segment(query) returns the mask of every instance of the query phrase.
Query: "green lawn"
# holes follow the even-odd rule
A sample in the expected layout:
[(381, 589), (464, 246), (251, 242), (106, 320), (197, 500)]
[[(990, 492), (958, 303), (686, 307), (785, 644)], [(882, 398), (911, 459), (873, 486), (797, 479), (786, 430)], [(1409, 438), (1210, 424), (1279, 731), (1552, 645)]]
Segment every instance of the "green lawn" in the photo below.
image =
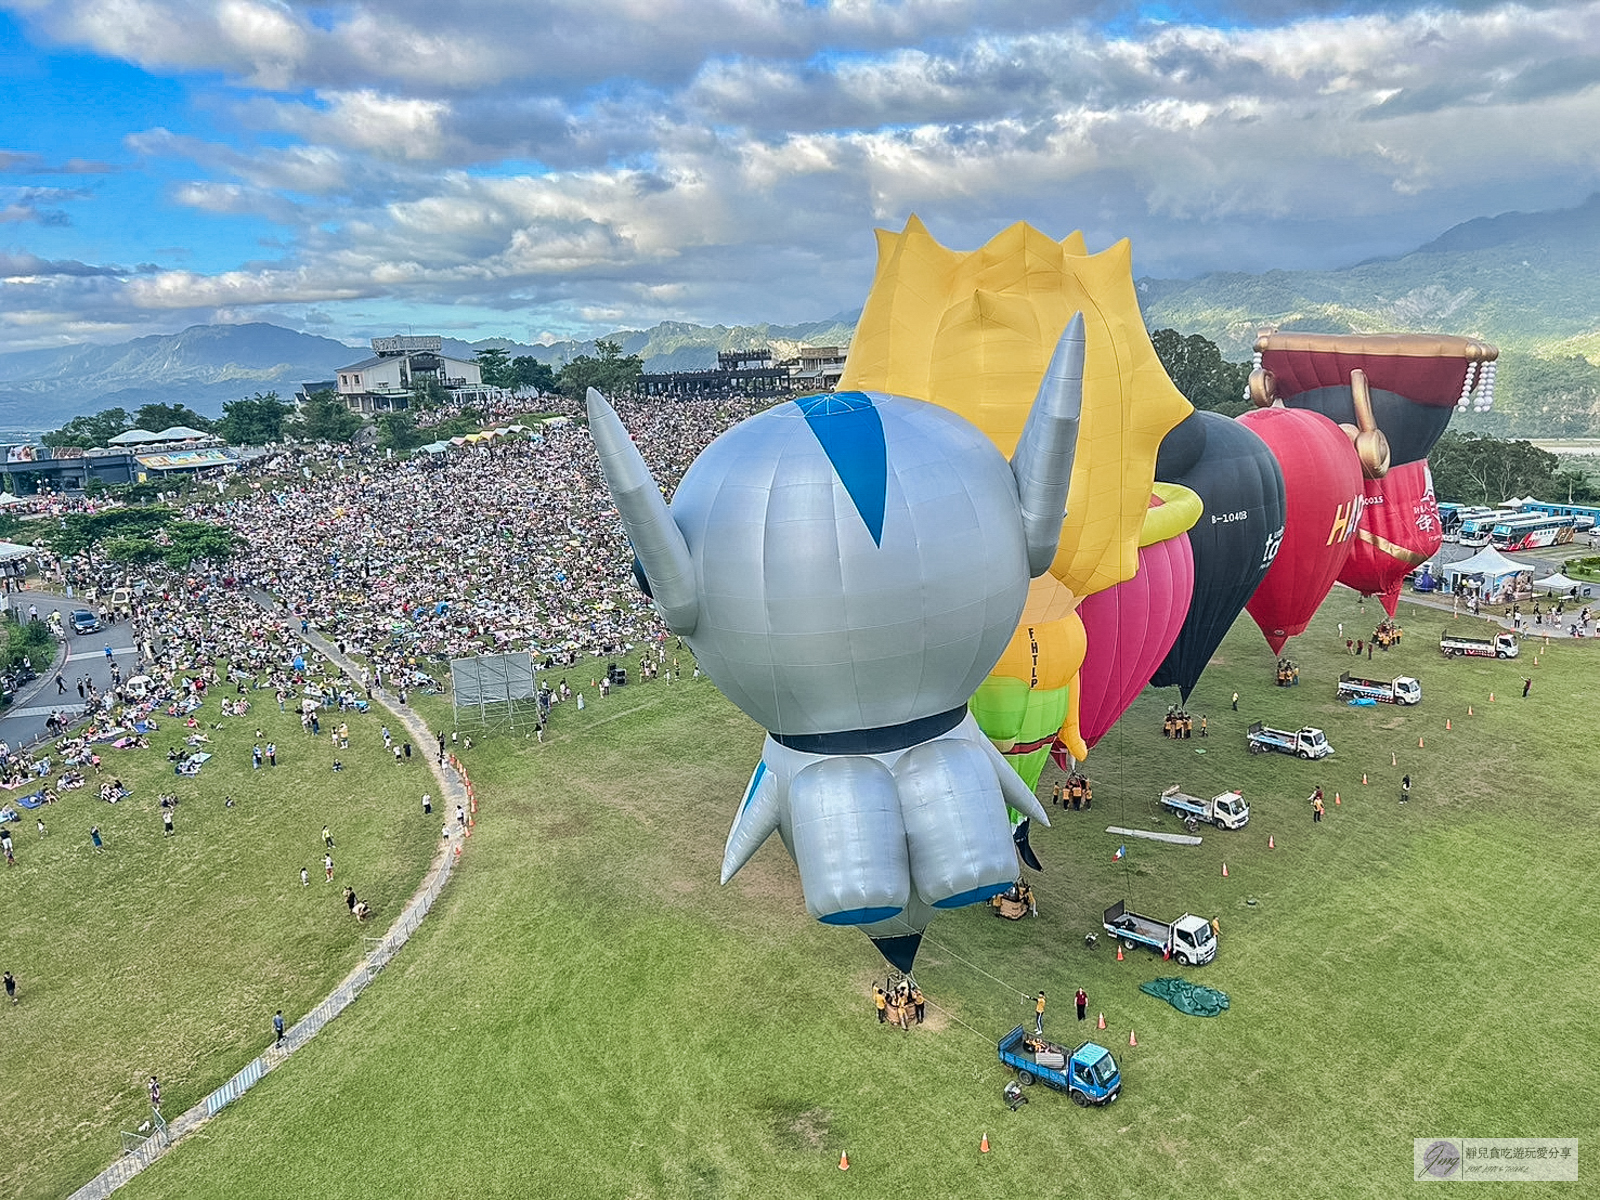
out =
[[(347, 769), (334, 774), (328, 741), (303, 735), (297, 714), (279, 715), (271, 692), (260, 691), (250, 714), (208, 730), (215, 756), (197, 779), (176, 779), (164, 753), (188, 731), (164, 716), (148, 750), (102, 749), (104, 778), (121, 777), (135, 793), (115, 806), (98, 800), (98, 779), (14, 825), (18, 866), (0, 874), (7, 918), (0, 942), (0, 962), (21, 980), (21, 1004), (0, 1014), (0, 1108), (9, 1116), (12, 1135), (0, 1164), (0, 1194), (60, 1197), (104, 1167), (118, 1150), (118, 1133), (149, 1117), (143, 1086), (151, 1073), (160, 1075), (168, 1118), (203, 1098), (270, 1041), (270, 1015), (281, 1006), (291, 1022), (325, 995), (361, 956), (363, 932), (344, 909), (342, 887), (350, 883), (387, 924), (414, 889), (438, 842), (439, 823), (421, 817), (420, 794), (437, 791), (421, 757), (400, 768), (380, 752), (379, 718), (351, 716), (351, 749), (338, 753)], [(279, 746), (279, 767), (252, 771), (249, 752), (257, 726)], [(323, 881), (321, 830), (327, 822), (337, 842), (335, 882)], [(162, 791), (179, 795), (174, 837), (164, 837), (158, 800)], [(91, 823), (103, 830), (105, 853), (96, 856), (88, 838)], [(196, 714), (209, 725), (220, 715), (213, 699)], [(301, 888), (300, 866), (311, 869), (311, 887)], [(34, 816), (42, 814), (49, 834), (38, 837)]]
[[(1164, 742), (1159, 718), (1175, 693), (1147, 693), (1093, 754), (1094, 811), (1062, 814), (1033, 840), (1049, 870), (1037, 880), (1041, 918), (1010, 924), (973, 909), (938, 918), (918, 962), (931, 1022), (909, 1034), (876, 1025), (867, 992), (884, 967), (864, 937), (806, 919), (795, 873), (775, 838), (726, 889), (715, 883), (727, 826), (760, 748), (760, 734), (704, 681), (629, 686), (584, 711), (558, 708), (548, 744), (499, 735), (464, 753), (484, 809), (460, 869), (416, 938), (349, 1012), (210, 1126), (133, 1183), (130, 1197), (268, 1197), (330, 1191), (342, 1197), (703, 1197), (772, 1195), (1342, 1197), (1408, 1194), (1413, 1136), (1576, 1136), (1595, 1147), (1600, 1103), (1593, 997), (1600, 979), (1590, 931), (1600, 922), (1589, 766), (1597, 650), (1567, 643), (1514, 663), (1442, 660), (1435, 643), (1448, 615), (1401, 609), (1407, 637), (1369, 672), (1419, 676), (1426, 695), (1418, 709), (1351, 709), (1333, 701), (1333, 680), (1350, 662), (1333, 624), (1367, 633), (1378, 612), (1340, 591), (1290, 650), (1303, 668), (1300, 688), (1272, 687), (1272, 655), (1247, 617), (1229, 635), (1189, 708), (1210, 715), (1210, 739)], [(1069, 996), (1082, 984), (1125, 1070), (1125, 1096), (1110, 1110), (1083, 1110), (1040, 1088), (1017, 1115), (1005, 1112), (993, 1041), (1029, 1015), (1034, 990), (1053, 996), (1047, 1030), (1075, 1042)], [(1215, 1021), (1190, 1018), (1138, 992), (1137, 983), (1171, 972), (1142, 950), (1118, 963), (1109, 937), (1086, 949), (1104, 906), (1121, 898), (1140, 911), (1219, 917), (1220, 958), (1192, 976), (1230, 992), (1233, 1008)], [(1253, 805), (1251, 825), (1187, 849), (1107, 835), (1106, 824), (1176, 830), (1154, 799), (1171, 782), (1199, 795), (1239, 786)], [(1323, 726), (1338, 753), (1323, 764), (1244, 752), (1249, 720)], [(266, 999), (226, 1007), (259, 1010), (217, 1070), (240, 1066), (265, 1029)], [(1327, 820), (1313, 827), (1305, 797), (1320, 782), (1329, 798)], [(1528, 1183), (1507, 1196), (1580, 1194)], [(129, 1052), (124, 1101), (145, 1061)], [(1398, 779), (1411, 773), (1412, 802), (1398, 804)], [(117, 887), (134, 904), (137, 880)]]

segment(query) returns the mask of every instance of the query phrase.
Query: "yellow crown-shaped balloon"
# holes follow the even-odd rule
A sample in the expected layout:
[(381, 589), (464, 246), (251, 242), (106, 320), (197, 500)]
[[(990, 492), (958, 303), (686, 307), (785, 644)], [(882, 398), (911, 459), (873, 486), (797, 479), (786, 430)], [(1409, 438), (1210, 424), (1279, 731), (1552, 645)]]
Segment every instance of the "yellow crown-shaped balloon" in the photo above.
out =
[(879, 257), (876, 275), (849, 353), (840, 389), (880, 390), (925, 399), (954, 411), (979, 426), (1008, 457), (1014, 448), (1057, 339), (1075, 312), (1084, 313), (1087, 349), (1078, 450), (1059, 551), (1050, 572), (1078, 599), (1134, 576), (1158, 447), (1165, 434), (1193, 411), (1171, 382), (1154, 351), (1138, 307), (1126, 239), (1098, 255), (1088, 255), (1080, 232), (1058, 243), (1022, 221), (1004, 230), (975, 252), (961, 253), (942, 247), (913, 215), (901, 233), (877, 230)]

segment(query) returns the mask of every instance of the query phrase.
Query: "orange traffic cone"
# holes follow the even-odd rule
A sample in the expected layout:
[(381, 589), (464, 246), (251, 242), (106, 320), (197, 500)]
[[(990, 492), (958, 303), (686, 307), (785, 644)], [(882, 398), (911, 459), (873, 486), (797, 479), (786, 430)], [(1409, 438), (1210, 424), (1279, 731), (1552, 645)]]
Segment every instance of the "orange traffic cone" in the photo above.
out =
[(1473, 708), (1470, 704), (1469, 706), (1468, 716), (1470, 717), (1474, 715)]
[(1494, 694), (1491, 692), (1489, 695), (1489, 701), (1494, 703)]
[(1397, 766), (1397, 761), (1395, 752), (1391, 751), (1391, 766)]
[(1273, 836), (1269, 834), (1269, 849), (1275, 849), (1275, 840)]
[(1334, 802), (1336, 806), (1341, 805), (1342, 803), (1340, 795), (1337, 791), (1336, 793)]
[(461, 853), (461, 848), (459, 844), (454, 848), (454, 856), (458, 861)]
[(1099, 1017), (1097, 1027), (1100, 1031), (1106, 1029), (1106, 1024), (1103, 1012), (1098, 1015)]
[(1362, 783), (1365, 787), (1368, 783), (1368, 779), (1366, 773), (1363, 773)]
[(475, 824), (475, 818), (469, 814), (467, 823), (469, 828), (473, 827)]
[(1124, 961), (1124, 955), (1119, 942), (1117, 949), (1117, 956), (1116, 954), (1117, 961)]
[(1138, 1045), (1134, 1031), (1130, 1029), (1129, 1045), (1132, 1047), (1136, 1047)]
[(842, 1150), (838, 1166), (839, 1170), (846, 1171), (849, 1169), (847, 1154)]
[(1229, 873), (1225, 862), (1223, 862), (1221, 872), (1222, 877), (1227, 878), (1229, 875)]
[(1418, 744), (1419, 748), (1424, 748), (1424, 741), (1423, 737), (1419, 736)]
[(990, 1153), (990, 1148), (986, 1132), (984, 1132), (980, 1144), (980, 1153), (985, 1154)]

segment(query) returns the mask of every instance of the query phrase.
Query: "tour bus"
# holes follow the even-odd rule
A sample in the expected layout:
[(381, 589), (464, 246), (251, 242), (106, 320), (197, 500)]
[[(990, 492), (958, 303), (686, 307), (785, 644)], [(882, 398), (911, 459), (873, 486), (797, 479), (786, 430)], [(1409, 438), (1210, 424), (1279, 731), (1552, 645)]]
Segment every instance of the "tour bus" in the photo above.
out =
[(1481, 547), (1489, 545), (1493, 528), (1496, 524), (1512, 519), (1516, 519), (1518, 515), (1514, 511), (1505, 509), (1477, 510), (1474, 515), (1464, 516), (1460, 524), (1456, 540), (1464, 547)]
[(1503, 519), (1517, 514), (1505, 509), (1490, 507), (1447, 503), (1439, 505), (1442, 538), (1446, 541), (1458, 542), (1464, 522), (1484, 518)]
[(1524, 515), (1542, 514), (1552, 516), (1570, 516), (1576, 518), (1576, 530), (1580, 532), (1592, 529), (1600, 522), (1600, 506), (1555, 503), (1531, 500), (1522, 502), (1517, 506)]
[(1492, 526), (1489, 545), (1504, 551), (1516, 551), (1569, 543), (1573, 540), (1576, 527), (1574, 517), (1532, 515), (1500, 521)]

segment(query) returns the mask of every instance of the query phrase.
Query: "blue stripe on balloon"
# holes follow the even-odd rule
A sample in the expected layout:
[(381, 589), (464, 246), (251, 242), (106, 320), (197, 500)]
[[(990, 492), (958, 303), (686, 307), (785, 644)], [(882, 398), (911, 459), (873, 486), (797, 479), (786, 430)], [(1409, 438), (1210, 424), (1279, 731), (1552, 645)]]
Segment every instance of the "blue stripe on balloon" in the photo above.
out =
[(942, 909), (951, 909), (985, 901), (1006, 890), (1012, 885), (1008, 883), (998, 883), (978, 887), (935, 902), (934, 907)]
[(823, 923), (842, 926), (872, 924), (889, 919), (904, 910), (900, 907), (888, 906), (871, 906), (824, 915), (818, 919)]
[(887, 455), (881, 417), (869, 396), (859, 391), (805, 397), (795, 401), (824, 450), (876, 544), (880, 546), (886, 501), (887, 479)]

